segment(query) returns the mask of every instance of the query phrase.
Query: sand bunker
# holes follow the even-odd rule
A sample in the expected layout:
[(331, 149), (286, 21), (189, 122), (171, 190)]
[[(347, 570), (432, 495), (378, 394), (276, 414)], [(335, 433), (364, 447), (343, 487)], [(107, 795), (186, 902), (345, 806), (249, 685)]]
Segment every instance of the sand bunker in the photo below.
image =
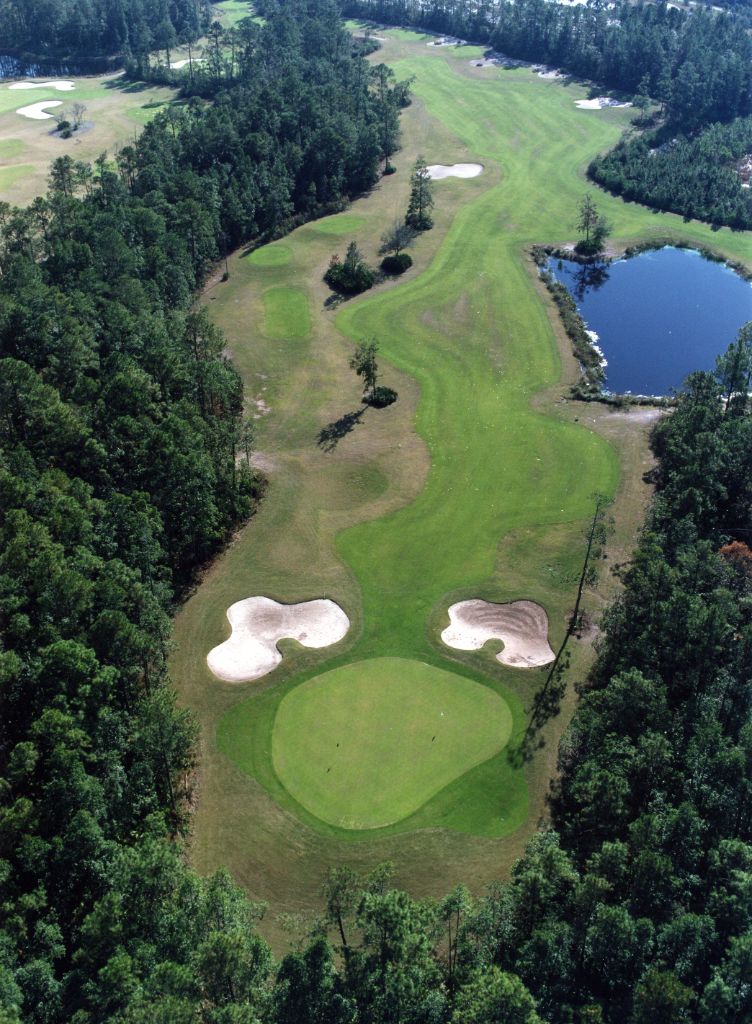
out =
[(11, 90), (26, 90), (42, 88), (50, 88), (59, 91), (71, 91), (75, 89), (75, 82), (68, 80), (53, 80), (42, 82), (29, 82), (31, 81), (13, 83), (8, 88)]
[[(173, 62), (171, 62), (169, 66), (171, 70), (180, 70), (191, 64), (191, 59), (186, 58)], [(205, 58), (196, 57), (192, 57), (192, 64), (202, 63)]]
[(575, 106), (580, 109), (594, 110), (595, 109), (602, 109), (608, 107), (630, 107), (633, 105), (628, 102), (621, 102), (609, 97), (598, 97), (593, 99), (581, 100), (575, 101)]
[(17, 109), (16, 113), (27, 118), (37, 120), (52, 119), (53, 115), (46, 112), (46, 108), (59, 107), (63, 105), (62, 101), (43, 101)]
[(338, 642), (346, 635), (350, 624), (348, 617), (336, 603), (325, 598), (291, 605), (284, 605), (266, 597), (258, 596), (236, 602), (226, 611), (232, 630), (230, 638), (210, 651), (207, 657), (207, 663), (212, 672), (221, 679), (230, 682), (250, 681), (266, 675), (279, 665), (283, 657), (277, 648), (278, 640), (290, 638), (309, 648), (323, 648)]
[(468, 178), (472, 178), (477, 176), (483, 171), (483, 165), (474, 163), (458, 163), (453, 165), (428, 165), (427, 170), (430, 178), (434, 180), (441, 180), (449, 177)]
[(538, 604), (525, 600), (504, 604), (496, 604), (476, 599), (457, 603), (449, 607), (450, 625), (441, 633), (441, 639), (447, 646), (460, 650), (479, 650), (490, 639), (500, 639), (504, 644), (504, 648), (496, 657), (499, 662), (517, 668), (531, 668), (543, 666), (554, 660), (555, 655), (548, 642), (548, 620), (545, 610)]

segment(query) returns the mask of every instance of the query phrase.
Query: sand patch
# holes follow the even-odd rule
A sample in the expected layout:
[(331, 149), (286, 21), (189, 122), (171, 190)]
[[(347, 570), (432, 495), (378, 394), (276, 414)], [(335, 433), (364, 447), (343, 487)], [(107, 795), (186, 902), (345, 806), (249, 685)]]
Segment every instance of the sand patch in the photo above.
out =
[(628, 102), (621, 102), (609, 97), (598, 97), (593, 99), (580, 100), (574, 101), (576, 108), (590, 110), (601, 109), (611, 107), (617, 107), (621, 108), (633, 106)]
[(75, 89), (75, 82), (68, 80), (53, 80), (42, 82), (29, 82), (31, 81), (13, 83), (8, 88), (11, 90), (26, 90), (44, 88), (50, 88), (59, 91), (71, 91)]
[(504, 644), (504, 649), (495, 657), (503, 664), (518, 668), (534, 668), (549, 664), (556, 657), (548, 642), (548, 619), (545, 610), (534, 602), (522, 600), (504, 604), (496, 604), (478, 599), (459, 602), (449, 607), (450, 625), (441, 633), (441, 639), (447, 646), (460, 650), (480, 650), (489, 639), (500, 639)]
[(192, 62), (193, 64), (202, 63), (205, 58), (193, 57), (192, 60), (187, 58), (170, 63), (169, 68), (172, 70), (180, 70), (186, 67)]
[(477, 176), (483, 171), (483, 165), (474, 163), (458, 163), (453, 165), (428, 165), (427, 170), (430, 178), (434, 180), (442, 180), (449, 177), (468, 178), (472, 178)]
[(45, 111), (49, 108), (58, 107), (63, 105), (62, 101), (42, 101), (18, 109), (16, 113), (27, 118), (37, 120), (52, 119), (53, 115)]
[(348, 615), (334, 602), (327, 599), (319, 599), (286, 606), (262, 595), (235, 602), (226, 612), (232, 629), (230, 638), (210, 651), (207, 657), (208, 668), (219, 678), (229, 682), (251, 681), (266, 675), (279, 665), (283, 659), (276, 645), (282, 638), (290, 638), (309, 648), (323, 648), (336, 643), (346, 635), (350, 625)]

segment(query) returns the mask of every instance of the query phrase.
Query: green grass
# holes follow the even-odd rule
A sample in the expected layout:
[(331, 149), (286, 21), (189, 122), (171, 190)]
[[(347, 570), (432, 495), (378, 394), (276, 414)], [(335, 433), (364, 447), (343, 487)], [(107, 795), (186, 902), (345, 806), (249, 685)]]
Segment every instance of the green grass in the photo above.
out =
[(424, 663), (395, 658), (382, 658), (351, 664), (316, 677), (292, 690), (279, 705), (273, 729), (272, 756), (275, 772), (292, 797), (318, 818), (343, 828), (364, 829), (382, 827), (408, 817), (453, 780), (505, 747), (512, 730), (512, 714), (504, 699), (487, 687)]
[(346, 235), (350, 235), (357, 231), (362, 227), (364, 222), (361, 216), (349, 214), (337, 214), (316, 221), (309, 225), (309, 230), (322, 234), (338, 236)]
[(286, 266), (291, 260), (291, 248), (280, 243), (273, 243), (261, 247), (251, 252), (247, 258), (249, 263), (258, 267), (277, 267)]
[(21, 139), (11, 139), (0, 140), (0, 159), (9, 159), (18, 156), (23, 152), (24, 144)]
[(29, 165), (15, 165), (1, 168), (0, 169), (0, 192), (10, 187), (25, 176), (33, 172), (34, 168)]
[(269, 289), (263, 293), (265, 320), (264, 330), (268, 337), (276, 340), (295, 339), (303, 338), (309, 333), (311, 325), (307, 295), (302, 290), (287, 286), (277, 286)]

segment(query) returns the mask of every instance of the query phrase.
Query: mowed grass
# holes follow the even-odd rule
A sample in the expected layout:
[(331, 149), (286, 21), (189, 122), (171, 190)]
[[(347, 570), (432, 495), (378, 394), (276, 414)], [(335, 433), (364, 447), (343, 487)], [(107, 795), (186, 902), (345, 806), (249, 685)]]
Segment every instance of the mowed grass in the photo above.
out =
[(505, 747), (512, 730), (512, 714), (506, 702), (492, 690), (473, 681), (420, 662), (396, 658), (380, 658), (344, 666), (314, 678), (290, 691), (279, 706), (273, 728), (272, 759), (279, 779), (293, 797), (311, 813), (332, 825), (353, 829), (382, 827), (409, 816), (451, 781)]
[[(60, 77), (74, 82), (75, 88), (70, 91), (59, 91), (51, 87), (19, 90), (9, 88), (10, 82), (0, 82), (0, 157), (6, 164), (5, 172), (0, 179), (0, 200), (23, 206), (46, 191), (50, 164), (58, 157), (67, 155), (78, 161), (92, 162), (104, 151), (113, 157), (117, 149), (133, 141), (142, 126), (174, 101), (176, 89), (128, 82), (119, 75), (106, 76)], [(84, 127), (66, 140), (54, 131), (54, 119), (34, 120), (18, 114), (16, 110), (35, 103), (56, 101), (63, 103), (49, 112), (59, 115), (70, 111), (74, 103), (83, 103), (86, 108)]]
[(247, 259), (250, 264), (260, 267), (280, 267), (289, 264), (291, 257), (291, 251), (289, 247), (279, 243), (274, 243), (262, 246), (249, 254)]
[(311, 228), (320, 234), (340, 236), (351, 234), (358, 231), (362, 227), (364, 222), (363, 217), (351, 214), (338, 214), (323, 218), (312, 223)]
[(270, 338), (277, 340), (304, 338), (309, 332), (311, 324), (307, 294), (300, 289), (287, 286), (277, 286), (269, 289), (263, 293), (263, 298), (265, 317), (265, 333)]
[[(556, 763), (556, 744), (575, 703), (571, 688), (532, 762), (519, 769), (500, 751), (454, 780), (399, 823), (370, 831), (344, 829), (315, 817), (295, 800), (276, 772), (271, 743), (280, 702), (323, 671), (394, 656), (431, 665), (493, 688), (512, 709), (513, 729), (507, 748), (515, 748), (544, 673), (507, 669), (495, 662), (493, 643), (480, 652), (452, 652), (438, 640), (451, 601), (476, 596), (499, 601), (530, 597), (547, 608), (554, 647), (561, 640), (572, 608), (594, 490), (616, 495), (617, 534), (610, 547), (627, 559), (648, 493), (640, 477), (649, 466), (642, 420), (565, 400), (577, 366), (525, 251), (532, 242), (570, 242), (590, 158), (615, 143), (629, 119), (629, 110), (579, 111), (573, 101), (588, 94), (583, 87), (542, 80), (527, 70), (472, 69), (468, 51), (427, 48), (423, 36), (386, 30), (390, 40), (374, 59), (393, 62), (399, 77), (415, 74), (416, 103), (404, 113), (403, 151), (396, 156), (397, 172), (344, 214), (322, 222), (346, 243), (352, 236), (374, 264), (381, 234), (406, 209), (410, 169), (418, 152), (430, 163), (482, 162), (480, 178), (436, 183), (436, 226), (413, 245), (414, 266), (399, 283), (386, 283), (333, 311), (322, 278), (332, 253), (344, 247), (311, 223), (284, 239), (291, 256), (287, 265), (259, 266), (249, 258), (232, 258), (230, 281), (211, 289), (206, 297), (251, 393), (263, 378), (271, 413), (258, 422), (258, 444), (269, 465), (269, 490), (258, 515), (221, 557), (177, 618), (172, 674), (184, 702), (198, 714), (203, 728), (202, 771), (192, 856), (201, 871), (226, 863), (253, 896), (269, 901), (272, 911), (317, 910), (320, 883), (329, 865), (346, 863), (364, 870), (387, 857), (397, 862), (399, 882), (417, 895), (440, 894), (461, 880), (476, 889), (507, 871), (545, 812), (545, 797)], [(284, 663), (268, 679), (234, 688), (220, 683), (207, 671), (205, 653), (226, 636), (225, 608), (234, 601), (257, 593), (291, 601), (327, 595), (341, 604), (353, 623), (347, 638), (331, 653), (283, 643)], [(618, 243), (661, 237), (689, 240), (749, 263), (750, 237), (655, 213), (598, 192), (596, 201), (613, 225)], [(311, 333), (293, 349), (265, 337), (262, 292), (270, 287), (306, 287), (310, 298)], [(372, 335), (380, 341), (383, 381), (399, 390), (399, 400), (386, 410), (364, 410), (348, 360), (355, 341)], [(592, 654), (586, 645), (574, 644), (571, 678), (581, 678)], [(605, 563), (600, 591), (586, 598), (596, 612), (615, 584)], [(344, 422), (347, 428), (329, 449), (317, 442), (321, 429)], [(342, 231), (343, 217), (357, 217), (358, 227)]]

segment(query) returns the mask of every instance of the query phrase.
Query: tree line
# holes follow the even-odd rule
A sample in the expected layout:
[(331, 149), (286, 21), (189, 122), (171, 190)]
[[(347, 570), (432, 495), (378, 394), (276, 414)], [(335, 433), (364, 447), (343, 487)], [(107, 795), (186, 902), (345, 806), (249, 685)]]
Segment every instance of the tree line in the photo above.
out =
[(0, 38), (3, 51), (34, 57), (39, 60), (62, 59), (81, 61), (104, 55), (124, 55), (158, 49), (198, 38), (209, 25), (211, 18), (211, 3), (206, 0), (110, 0), (5, 0), (0, 6)]
[(742, 157), (752, 152), (752, 117), (737, 119), (727, 124), (714, 124), (692, 137), (672, 137), (664, 131), (658, 131), (623, 140), (610, 152), (591, 161), (588, 174), (601, 185), (629, 200), (636, 200), (659, 209), (743, 230), (752, 229), (752, 191), (743, 188), (736, 166)]

